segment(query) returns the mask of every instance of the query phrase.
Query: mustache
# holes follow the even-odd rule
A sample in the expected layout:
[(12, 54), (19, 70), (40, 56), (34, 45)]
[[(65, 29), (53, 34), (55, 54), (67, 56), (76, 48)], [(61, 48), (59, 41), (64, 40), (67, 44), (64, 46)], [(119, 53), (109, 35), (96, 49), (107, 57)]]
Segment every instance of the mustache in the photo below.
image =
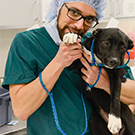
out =
[(72, 30), (76, 32), (74, 33), (76, 33), (82, 37), (84, 35), (84, 31), (82, 30), (83, 29), (79, 30), (73, 27), (67, 27), (68, 29), (72, 31)]
[(66, 26), (60, 31), (65, 31), (65, 29), (69, 29), (71, 32), (74, 31), (76, 31), (74, 32), (82, 37), (84, 35), (84, 31), (81, 29), (77, 29), (73, 27)]
[(72, 31), (72, 30), (76, 32), (75, 33), (82, 37), (82, 35), (83, 37), (85, 33), (84, 30), (79, 30), (73, 27), (65, 26), (65, 27), (61, 29), (58, 27), (59, 34), (61, 39), (61, 41), (63, 37), (65, 33), (64, 34), (65, 29), (68, 29)]

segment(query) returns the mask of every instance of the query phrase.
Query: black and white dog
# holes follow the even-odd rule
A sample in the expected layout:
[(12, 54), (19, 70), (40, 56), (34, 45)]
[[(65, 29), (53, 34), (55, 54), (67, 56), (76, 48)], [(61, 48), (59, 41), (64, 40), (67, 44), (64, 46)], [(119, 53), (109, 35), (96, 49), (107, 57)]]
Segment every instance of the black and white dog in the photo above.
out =
[[(93, 108), (93, 112), (89, 121), (89, 126), (91, 134), (92, 135), (109, 135), (113, 134), (120, 135), (135, 135), (135, 120), (133, 115), (128, 106), (120, 102), (121, 83), (124, 83), (127, 79), (122, 77), (126, 75), (125, 67), (122, 67), (122, 65), (124, 65), (124, 59), (126, 51), (133, 48), (133, 44), (132, 40), (127, 37), (125, 33), (123, 33), (120, 29), (116, 28), (110, 28), (108, 29), (98, 29), (94, 31), (91, 37), (86, 39), (82, 44), (83, 50), (87, 53), (91, 54), (91, 52), (90, 51), (93, 39), (95, 40), (94, 42), (93, 51), (96, 61), (96, 62), (104, 64), (104, 68), (108, 74), (110, 82), (110, 95), (108, 94), (103, 90), (94, 87), (90, 90), (87, 90), (87, 87), (85, 81), (84, 84), (84, 96), (89, 103)], [(67, 33), (66, 35), (65, 33), (63, 40), (66, 44), (71, 44), (77, 41), (77, 35), (72, 33)], [(81, 63), (79, 59), (75, 61), (74, 61), (72, 65), (68, 68), (71, 70), (72, 69), (81, 69), (83, 65)], [(121, 67), (123, 68), (117, 68), (121, 66)]]

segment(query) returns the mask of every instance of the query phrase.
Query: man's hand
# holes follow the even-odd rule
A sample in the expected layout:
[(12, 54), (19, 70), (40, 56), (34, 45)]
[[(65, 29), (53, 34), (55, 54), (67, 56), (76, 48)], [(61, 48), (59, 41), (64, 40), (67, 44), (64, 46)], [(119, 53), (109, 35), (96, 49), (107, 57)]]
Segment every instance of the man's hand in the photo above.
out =
[[(93, 62), (90, 60), (90, 55), (89, 55), (84, 52), (83, 51), (83, 56), (84, 54), (85, 58), (83, 58), (83, 57), (80, 59), (82, 63), (85, 67), (86, 68), (82, 68), (81, 71), (84, 75), (82, 77), (84, 80), (86, 82), (90, 85), (94, 84), (96, 82), (98, 75), (99, 71), (99, 67), (95, 66), (91, 66), (88, 64), (91, 63)], [(110, 83), (107, 72), (102, 68), (101, 73), (99, 80), (95, 86), (95, 87), (99, 88), (104, 89), (109, 92), (110, 90)], [(89, 62), (89, 63), (88, 63), (85, 59), (86, 58)]]
[(82, 47), (80, 43), (78, 43), (82, 40), (81, 39), (76, 37), (79, 37), (75, 35), (77, 35), (76, 33), (73, 37), (73, 33), (69, 33), (64, 39), (64, 40), (61, 44), (57, 54), (55, 58), (56, 58), (63, 67), (67, 67), (71, 65), (73, 61), (77, 60), (75, 59), (80, 59), (82, 56)]

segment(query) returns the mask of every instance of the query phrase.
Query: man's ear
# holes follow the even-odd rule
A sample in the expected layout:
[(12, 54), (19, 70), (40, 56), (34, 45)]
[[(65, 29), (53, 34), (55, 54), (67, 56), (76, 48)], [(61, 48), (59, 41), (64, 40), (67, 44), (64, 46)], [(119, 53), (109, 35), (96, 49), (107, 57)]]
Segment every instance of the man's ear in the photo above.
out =
[(102, 31), (102, 29), (101, 29), (97, 28), (99, 29), (94, 30), (92, 34), (92, 35), (94, 38), (98, 38), (98, 37)]
[(128, 49), (132, 49), (134, 47), (133, 42), (130, 38), (128, 41)]

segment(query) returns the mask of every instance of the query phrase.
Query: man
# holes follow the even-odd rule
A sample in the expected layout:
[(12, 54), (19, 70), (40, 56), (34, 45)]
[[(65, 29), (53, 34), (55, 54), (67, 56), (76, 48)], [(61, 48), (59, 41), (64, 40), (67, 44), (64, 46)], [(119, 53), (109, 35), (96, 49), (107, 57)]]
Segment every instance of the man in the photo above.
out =
[[(82, 88), (82, 77), (87, 83), (92, 84), (96, 80), (98, 71), (98, 67), (90, 67), (89, 65), (82, 56), (82, 52), (86, 58), (89, 59), (89, 56), (83, 52), (80, 43), (80, 39), (78, 39), (77, 43), (68, 46), (62, 42), (63, 35), (68, 32), (72, 32), (76, 33), (82, 37), (90, 28), (95, 26), (100, 18), (103, 17), (103, 13), (106, 6), (106, 1), (102, 0), (53, 0), (51, 3), (51, 7), (46, 17), (47, 22), (46, 27), (17, 34), (12, 43), (9, 53), (6, 66), (3, 87), (9, 88), (14, 112), (17, 117), (22, 120), (27, 120), (27, 135), (61, 135), (61, 132), (71, 135), (87, 134), (88, 135), (90, 134), (87, 126), (86, 119), (89, 119), (91, 112), (91, 107), (86, 103), (87, 114), (85, 113), (84, 108), (82, 101), (80, 92)], [(81, 59), (82, 63), (83, 63), (87, 70), (81, 69), (85, 76), (81, 77), (76, 74), (75, 71), (68, 71), (66, 67), (72, 64), (72, 62), (77, 59)], [(109, 81), (106, 72), (103, 70), (99, 81), (95, 87), (103, 88), (109, 91)], [(47, 91), (53, 93), (53, 97), (56, 109), (55, 108), (55, 112), (52, 112), (52, 108), (51, 101), (48, 95)], [(124, 91), (126, 86), (130, 84), (124, 85), (122, 91)], [(58, 119), (54, 117), (56, 117), (56, 112), (58, 115)], [(123, 103), (124, 102), (128, 101), (123, 99)], [(41, 73), (39, 77), (39, 73)]]

